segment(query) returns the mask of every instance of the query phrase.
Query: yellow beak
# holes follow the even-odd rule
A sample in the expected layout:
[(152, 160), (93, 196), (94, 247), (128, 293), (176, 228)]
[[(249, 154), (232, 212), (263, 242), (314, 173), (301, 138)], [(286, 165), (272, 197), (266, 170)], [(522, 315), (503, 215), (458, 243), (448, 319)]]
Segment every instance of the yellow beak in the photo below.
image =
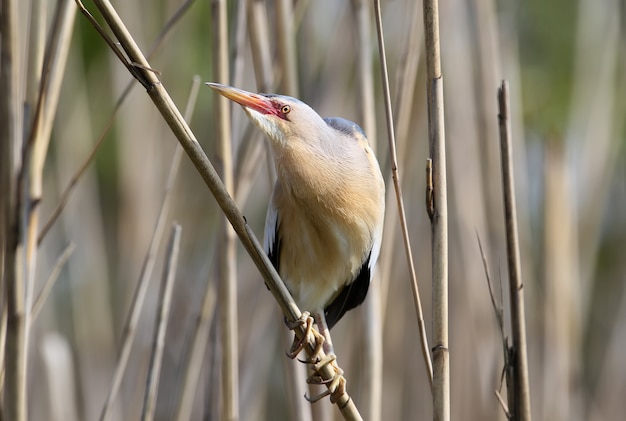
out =
[(263, 114), (275, 114), (275, 110), (273, 102), (261, 95), (253, 93), (229, 86), (216, 83), (207, 82), (206, 84), (223, 96), (241, 105), (255, 110)]

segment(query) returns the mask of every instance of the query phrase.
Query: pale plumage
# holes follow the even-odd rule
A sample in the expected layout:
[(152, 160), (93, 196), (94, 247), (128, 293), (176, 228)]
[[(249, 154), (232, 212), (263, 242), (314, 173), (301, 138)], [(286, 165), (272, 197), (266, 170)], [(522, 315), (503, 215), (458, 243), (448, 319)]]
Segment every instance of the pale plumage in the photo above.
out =
[(384, 182), (377, 162), (361, 129), (356, 124), (340, 118), (323, 119), (309, 106), (294, 98), (276, 95), (254, 94), (218, 84), (208, 84), (221, 94), (243, 106), (247, 114), (270, 139), (277, 171), (277, 178), (268, 209), (265, 231), (265, 249), (301, 309), (317, 314), (331, 327), (349, 310), (361, 304), (366, 295), (375, 263), (380, 252), (384, 210)]

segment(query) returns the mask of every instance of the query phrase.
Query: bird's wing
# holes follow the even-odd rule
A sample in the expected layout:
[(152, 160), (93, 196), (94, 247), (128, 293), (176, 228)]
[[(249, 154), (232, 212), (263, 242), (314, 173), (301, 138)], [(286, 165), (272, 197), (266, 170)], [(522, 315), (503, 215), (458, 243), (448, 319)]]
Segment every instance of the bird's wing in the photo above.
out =
[(357, 124), (349, 120), (338, 117), (328, 117), (323, 119), (329, 126), (345, 135), (349, 137), (358, 138), (356, 139), (363, 138), (367, 144), (366, 136), (362, 128)]
[(349, 283), (344, 286), (336, 297), (324, 310), (327, 324), (329, 329), (333, 327), (343, 316), (346, 312), (362, 304), (366, 297), (374, 270), (380, 251), (382, 240), (382, 229), (375, 236), (372, 248), (368, 256), (362, 264), (356, 277)]
[(346, 312), (362, 304), (366, 297), (374, 270), (380, 251), (382, 240), (382, 225), (374, 236), (374, 242), (369, 254), (362, 264), (355, 278), (344, 286), (334, 300), (324, 309), (326, 321), (329, 329), (333, 327), (343, 316)]
[[(382, 236), (382, 224), (374, 234), (372, 247), (367, 257), (363, 262), (355, 277), (340, 290), (335, 298), (324, 310), (329, 329), (338, 322), (346, 312), (360, 305), (364, 301), (367, 294), (373, 273), (374, 268), (380, 252)], [(331, 127), (346, 136), (357, 140), (362, 147), (369, 149), (367, 139), (363, 130), (355, 123), (345, 119), (336, 117), (324, 118), (324, 121)]]
[(355, 278), (341, 289), (336, 297), (324, 310), (326, 320), (329, 330), (343, 317), (346, 312), (360, 305), (364, 300), (368, 291), (373, 267), (370, 263), (372, 255), (371, 253), (364, 262)]
[(278, 232), (278, 213), (272, 199), (270, 201), (266, 215), (266, 219), (264, 235), (264, 249), (276, 270), (279, 271), (280, 240)]

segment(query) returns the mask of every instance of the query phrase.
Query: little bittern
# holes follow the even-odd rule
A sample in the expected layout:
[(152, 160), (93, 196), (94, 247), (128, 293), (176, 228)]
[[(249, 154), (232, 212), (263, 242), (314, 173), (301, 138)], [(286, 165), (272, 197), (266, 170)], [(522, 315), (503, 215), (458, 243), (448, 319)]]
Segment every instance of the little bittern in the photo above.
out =
[(266, 218), (264, 245), (267, 254), (300, 308), (311, 313), (327, 341), (327, 346), (331, 344), (328, 330), (334, 326), (347, 311), (361, 304), (365, 299), (380, 250), (383, 224), (385, 188), (379, 165), (362, 130), (357, 124), (341, 118), (323, 118), (305, 103), (292, 97), (270, 94), (256, 94), (220, 84), (208, 83), (217, 92), (242, 106), (248, 116), (270, 139), (277, 175)]

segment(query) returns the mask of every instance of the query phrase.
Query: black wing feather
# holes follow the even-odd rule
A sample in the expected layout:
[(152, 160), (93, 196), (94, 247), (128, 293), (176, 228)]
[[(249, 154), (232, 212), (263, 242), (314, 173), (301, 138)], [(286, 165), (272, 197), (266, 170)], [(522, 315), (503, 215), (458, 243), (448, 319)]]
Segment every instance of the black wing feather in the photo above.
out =
[[(281, 243), (280, 237), (277, 229), (279, 228), (278, 221), (275, 226), (275, 231), (273, 239), (273, 243), (269, 246), (269, 250), (267, 250), (268, 257), (270, 261), (274, 267), (279, 274), (279, 266)], [(266, 282), (267, 289), (269, 290), (269, 287)]]
[(344, 286), (337, 297), (324, 309), (326, 321), (329, 329), (331, 329), (344, 315), (348, 311), (362, 304), (366, 297), (368, 291), (371, 278), (371, 273), (369, 264), (371, 253), (363, 263), (358, 274), (350, 284)]

